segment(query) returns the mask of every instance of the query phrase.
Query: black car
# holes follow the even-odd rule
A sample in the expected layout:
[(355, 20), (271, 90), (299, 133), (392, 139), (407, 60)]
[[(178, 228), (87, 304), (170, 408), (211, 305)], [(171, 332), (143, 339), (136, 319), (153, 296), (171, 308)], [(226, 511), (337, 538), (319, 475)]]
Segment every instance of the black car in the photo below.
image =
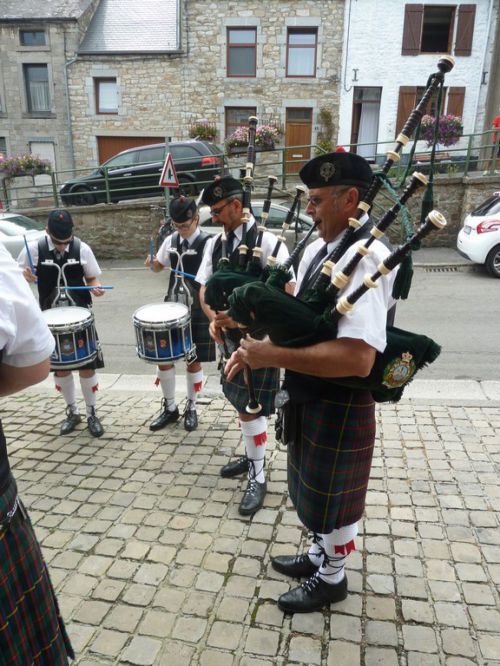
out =
[[(146, 145), (122, 151), (97, 168), (94, 172), (65, 182), (60, 189), (61, 198), (64, 205), (85, 205), (133, 199), (160, 195), (164, 189), (158, 186), (166, 155), (164, 143)], [(189, 195), (196, 195), (209, 182), (226, 171), (226, 162), (221, 149), (214, 144), (199, 140), (189, 140), (169, 143), (169, 151), (172, 157), (180, 185), (179, 192)]]

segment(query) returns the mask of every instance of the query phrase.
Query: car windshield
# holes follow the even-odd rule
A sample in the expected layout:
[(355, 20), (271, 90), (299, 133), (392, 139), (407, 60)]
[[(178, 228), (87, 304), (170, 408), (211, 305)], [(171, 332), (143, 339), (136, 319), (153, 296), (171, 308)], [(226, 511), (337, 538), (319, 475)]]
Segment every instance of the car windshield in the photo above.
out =
[(500, 196), (494, 195), (481, 204), (480, 206), (471, 213), (471, 215), (476, 216), (494, 215), (500, 213)]
[(11, 216), (7, 219), (0, 218), (0, 228), (5, 235), (13, 236), (23, 234), (28, 230), (33, 230), (40, 231), (45, 228), (44, 224), (22, 215), (14, 215), (16, 216)]

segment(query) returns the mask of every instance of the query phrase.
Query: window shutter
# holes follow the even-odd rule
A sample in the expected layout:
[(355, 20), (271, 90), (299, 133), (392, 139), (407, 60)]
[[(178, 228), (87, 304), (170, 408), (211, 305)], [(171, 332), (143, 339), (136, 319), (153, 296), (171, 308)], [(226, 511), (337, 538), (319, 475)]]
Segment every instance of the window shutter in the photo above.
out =
[(424, 8), (422, 4), (407, 4), (405, 7), (405, 12), (402, 47), (402, 55), (418, 55), (420, 52), (422, 27)]
[(459, 6), (457, 29), (455, 48), (455, 55), (460, 56), (470, 56), (472, 47), (474, 28), (476, 5), (468, 4)]
[(396, 126), (396, 136), (400, 133), (403, 128), (405, 123), (415, 106), (417, 89), (413, 86), (400, 86), (399, 93), (398, 108)]
[(448, 93), (447, 113), (461, 117), (462, 117), (463, 113), (464, 102), (465, 92), (465, 87), (450, 87)]

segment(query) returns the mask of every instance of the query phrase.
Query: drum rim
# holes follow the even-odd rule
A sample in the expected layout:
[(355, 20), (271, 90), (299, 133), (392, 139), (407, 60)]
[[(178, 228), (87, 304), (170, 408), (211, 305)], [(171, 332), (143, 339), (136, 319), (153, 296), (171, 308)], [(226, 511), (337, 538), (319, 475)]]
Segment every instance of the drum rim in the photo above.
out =
[[(72, 326), (92, 323), (95, 319), (92, 311), (86, 308), (78, 306), (71, 306), (67, 307), (51, 308), (42, 311), (42, 315), (49, 328), (55, 328)], [(85, 317), (77, 321), (52, 323), (48, 321), (50, 313), (52, 313), (57, 310), (68, 310), (71, 309), (75, 314), (79, 314), (73, 311), (80, 311), (81, 313), (85, 313)]]
[[(145, 304), (136, 310), (133, 315), (133, 324), (139, 328), (144, 328), (144, 330), (158, 330), (175, 328), (177, 326), (184, 326), (190, 322), (191, 317), (189, 308), (184, 304), (173, 301), (168, 301), (166, 302)], [(170, 304), (173, 304), (182, 308), (185, 310), (184, 314), (176, 319), (157, 321), (148, 321), (137, 317), (137, 313), (144, 308), (152, 306), (166, 306)]]

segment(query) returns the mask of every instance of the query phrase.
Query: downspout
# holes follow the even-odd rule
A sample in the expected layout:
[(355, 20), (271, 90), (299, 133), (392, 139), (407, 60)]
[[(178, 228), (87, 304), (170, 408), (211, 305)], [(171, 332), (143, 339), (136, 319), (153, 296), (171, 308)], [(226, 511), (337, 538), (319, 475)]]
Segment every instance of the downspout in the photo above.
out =
[[(64, 79), (66, 103), (66, 110), (68, 122), (69, 139), (69, 143), (71, 162), (71, 167), (74, 173), (75, 168), (74, 145), (73, 140), (72, 127), (71, 108), (69, 92), (68, 73), (68, 67), (72, 65), (78, 59), (76, 55), (74, 58), (64, 63)], [(64, 50), (65, 56), (67, 47), (66, 38), (67, 34), (65, 29), (64, 32)]]

